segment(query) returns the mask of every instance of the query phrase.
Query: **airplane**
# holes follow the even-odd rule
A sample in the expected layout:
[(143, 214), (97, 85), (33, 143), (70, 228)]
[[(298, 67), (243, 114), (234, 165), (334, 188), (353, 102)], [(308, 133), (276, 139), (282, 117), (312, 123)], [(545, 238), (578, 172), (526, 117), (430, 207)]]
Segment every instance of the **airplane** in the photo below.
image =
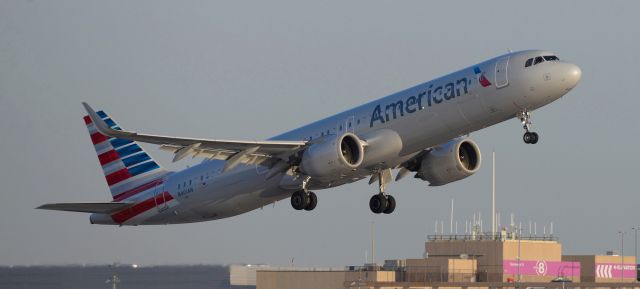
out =
[[(287, 132), (264, 141), (246, 141), (176, 137), (146, 134), (124, 130), (108, 115), (83, 103), (88, 115), (84, 119), (113, 198), (112, 202), (94, 203), (56, 203), (43, 205), (37, 208), (90, 213), (90, 223), (125, 226), (191, 223), (232, 217), (289, 198), (293, 209), (312, 211), (319, 201), (313, 190), (327, 189), (369, 178), (369, 184), (378, 183), (377, 192), (368, 200), (371, 211), (377, 214), (391, 214), (395, 209), (397, 200), (384, 189), (394, 179), (398, 181), (410, 174), (432, 186), (440, 186), (469, 177), (480, 169), (481, 155), (478, 145), (468, 137), (470, 133), (513, 118), (519, 119), (525, 131), (523, 141), (529, 145), (539, 142), (539, 134), (531, 130), (531, 112), (564, 96), (579, 83), (582, 72), (577, 65), (560, 60), (553, 52), (541, 50), (526, 50), (517, 52), (510, 52)], [(173, 153), (175, 162), (189, 156), (203, 158), (201, 163), (179, 171), (169, 171), (163, 168), (139, 146), (138, 142), (159, 145), (159, 149)]]

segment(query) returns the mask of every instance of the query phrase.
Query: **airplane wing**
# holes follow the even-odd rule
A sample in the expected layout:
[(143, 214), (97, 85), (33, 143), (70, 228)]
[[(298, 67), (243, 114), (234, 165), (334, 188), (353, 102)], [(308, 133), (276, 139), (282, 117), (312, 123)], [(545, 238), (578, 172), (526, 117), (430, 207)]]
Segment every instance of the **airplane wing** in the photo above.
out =
[(273, 166), (281, 160), (287, 163), (290, 156), (294, 154), (306, 145), (307, 141), (244, 141), (188, 138), (143, 134), (135, 132), (114, 129), (104, 122), (100, 116), (86, 103), (82, 102), (91, 119), (100, 133), (111, 137), (160, 145), (160, 149), (173, 152), (175, 155), (173, 161), (177, 161), (187, 156), (200, 156), (215, 159), (223, 159), (227, 161), (223, 170), (224, 171), (228, 170), (240, 163), (245, 163), (260, 162), (274, 158), (280, 159), (272, 162), (269, 166)]
[(78, 212), (91, 213), (100, 213), (107, 214), (116, 212), (130, 207), (134, 205), (133, 203), (111, 202), (106, 203), (54, 203), (42, 205), (36, 208), (37, 209), (55, 210), (64, 211)]

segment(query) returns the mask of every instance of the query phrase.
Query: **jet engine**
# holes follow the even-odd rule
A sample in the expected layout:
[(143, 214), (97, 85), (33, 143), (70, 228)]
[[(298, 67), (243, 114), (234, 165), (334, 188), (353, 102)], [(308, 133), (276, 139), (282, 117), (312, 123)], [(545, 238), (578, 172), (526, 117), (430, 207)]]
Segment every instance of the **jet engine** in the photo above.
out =
[(422, 159), (416, 177), (429, 182), (431, 186), (439, 186), (463, 179), (475, 173), (479, 170), (481, 163), (481, 153), (476, 143), (470, 139), (462, 139), (458, 138), (436, 147), (429, 151)]
[(327, 136), (319, 142), (311, 144), (303, 153), (300, 165), (300, 170), (305, 174), (312, 177), (322, 178), (346, 173), (350, 171), (354, 170), (360, 166), (363, 160), (364, 153), (363, 146), (359, 138), (354, 133), (343, 133), (345, 134)]

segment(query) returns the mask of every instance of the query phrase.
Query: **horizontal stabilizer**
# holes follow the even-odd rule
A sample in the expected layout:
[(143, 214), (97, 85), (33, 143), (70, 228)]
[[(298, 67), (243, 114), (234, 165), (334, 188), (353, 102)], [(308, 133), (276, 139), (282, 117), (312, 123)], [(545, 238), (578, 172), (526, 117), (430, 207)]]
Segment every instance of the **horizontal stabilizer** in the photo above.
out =
[(98, 213), (107, 214), (116, 212), (130, 207), (134, 205), (133, 203), (113, 202), (108, 202), (106, 203), (57, 203), (45, 204), (41, 206), (37, 207), (37, 209), (55, 210), (64, 211), (78, 212), (91, 213)]

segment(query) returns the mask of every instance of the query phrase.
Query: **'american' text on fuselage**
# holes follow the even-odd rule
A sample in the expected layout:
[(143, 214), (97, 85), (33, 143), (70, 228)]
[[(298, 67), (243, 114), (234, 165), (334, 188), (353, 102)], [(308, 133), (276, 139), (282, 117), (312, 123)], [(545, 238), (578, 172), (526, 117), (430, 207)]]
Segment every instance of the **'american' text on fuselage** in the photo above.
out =
[(471, 80), (468, 80), (465, 76), (456, 81), (437, 86), (434, 88), (433, 84), (429, 85), (427, 90), (419, 93), (415, 96), (410, 96), (402, 101), (402, 99), (386, 105), (384, 111), (384, 116), (380, 103), (375, 107), (370, 120), (370, 127), (373, 127), (374, 123), (377, 121), (384, 123), (399, 117), (403, 117), (406, 113), (410, 114), (425, 108), (423, 105), (423, 99), (426, 95), (426, 103), (428, 107), (453, 99), (457, 96), (468, 94), (468, 88), (471, 84)]

